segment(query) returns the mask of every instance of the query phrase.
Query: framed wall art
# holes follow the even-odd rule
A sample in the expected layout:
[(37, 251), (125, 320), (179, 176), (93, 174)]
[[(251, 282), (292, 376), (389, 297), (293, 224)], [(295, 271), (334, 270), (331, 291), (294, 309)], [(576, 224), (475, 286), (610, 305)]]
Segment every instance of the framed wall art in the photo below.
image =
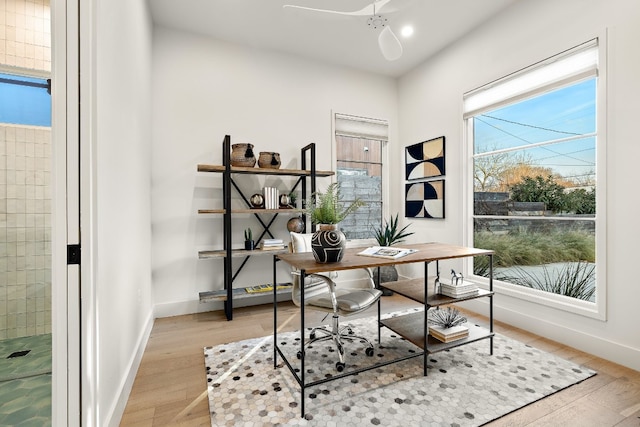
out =
[(445, 175), (445, 137), (441, 136), (433, 139), (405, 147), (405, 171), (407, 180), (411, 180), (431, 178)]
[(412, 183), (407, 183), (405, 190), (405, 216), (411, 218), (432, 218), (441, 219), (445, 218), (444, 205), (445, 207), (445, 183), (444, 179), (436, 180)]

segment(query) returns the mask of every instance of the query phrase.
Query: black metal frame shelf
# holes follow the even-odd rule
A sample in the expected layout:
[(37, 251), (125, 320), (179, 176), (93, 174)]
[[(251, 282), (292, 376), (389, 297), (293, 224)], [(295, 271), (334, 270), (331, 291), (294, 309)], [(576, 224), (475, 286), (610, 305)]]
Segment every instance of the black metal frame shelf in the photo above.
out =
[[(204, 302), (213, 300), (224, 301), (224, 309), (227, 320), (233, 320), (233, 300), (239, 298), (247, 298), (261, 295), (243, 293), (245, 288), (233, 289), (233, 283), (237, 276), (252, 256), (271, 255), (286, 252), (288, 250), (256, 250), (250, 251), (232, 248), (232, 219), (234, 215), (243, 214), (252, 214), (263, 229), (257, 237), (257, 242), (266, 237), (275, 238), (270, 229), (279, 214), (299, 214), (304, 210), (295, 208), (267, 209), (260, 209), (252, 208), (248, 198), (239, 187), (234, 179), (234, 175), (261, 175), (298, 177), (290, 191), (294, 191), (300, 186), (303, 209), (309, 190), (309, 195), (316, 192), (316, 177), (328, 177), (334, 175), (333, 171), (316, 171), (316, 161), (315, 144), (309, 144), (301, 149), (301, 169), (280, 169), (232, 166), (230, 162), (231, 156), (231, 135), (225, 135), (222, 145), (223, 165), (197, 164), (197, 172), (222, 173), (223, 197), (223, 209), (198, 209), (198, 215), (212, 214), (223, 215), (223, 250), (204, 250), (198, 252), (199, 259), (223, 258), (224, 266), (223, 290), (200, 292), (200, 301)], [(247, 208), (231, 208), (231, 199), (233, 187), (244, 203)], [(244, 258), (236, 270), (233, 270), (233, 258)], [(307, 157), (310, 157), (309, 166), (307, 169)], [(271, 218), (262, 218), (266, 214)]]

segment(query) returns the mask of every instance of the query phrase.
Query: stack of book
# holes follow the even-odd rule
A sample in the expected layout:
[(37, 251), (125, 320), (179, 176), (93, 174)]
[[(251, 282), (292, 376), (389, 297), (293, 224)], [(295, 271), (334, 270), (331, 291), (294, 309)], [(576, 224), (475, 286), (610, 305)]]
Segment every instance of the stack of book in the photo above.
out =
[(440, 284), (440, 293), (446, 296), (453, 298), (460, 298), (475, 295), (478, 293), (478, 286), (474, 283), (466, 281), (456, 281), (457, 284), (454, 284), (442, 282)]
[(285, 245), (283, 240), (281, 239), (263, 239), (260, 244), (260, 249), (263, 250), (278, 250), (285, 249)]
[(265, 209), (279, 209), (279, 191), (277, 188), (269, 187), (264, 187), (263, 192)]
[(446, 343), (461, 339), (466, 337), (470, 334), (467, 326), (455, 326), (448, 328), (444, 328), (440, 326), (433, 325), (429, 325), (429, 334), (438, 340)]

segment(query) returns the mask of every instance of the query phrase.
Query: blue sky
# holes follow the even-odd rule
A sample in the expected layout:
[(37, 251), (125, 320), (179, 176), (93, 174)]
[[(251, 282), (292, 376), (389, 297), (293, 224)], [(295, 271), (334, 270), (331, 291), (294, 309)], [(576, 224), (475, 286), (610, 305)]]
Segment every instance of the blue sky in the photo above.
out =
[(595, 137), (589, 137), (542, 147), (526, 148), (530, 144), (592, 133), (596, 131), (596, 79), (594, 78), (570, 86), (476, 116), (474, 125), (475, 153), (482, 153), (499, 149), (522, 147), (516, 154), (524, 154), (536, 165), (552, 168), (557, 173), (565, 177), (594, 177), (595, 169)]

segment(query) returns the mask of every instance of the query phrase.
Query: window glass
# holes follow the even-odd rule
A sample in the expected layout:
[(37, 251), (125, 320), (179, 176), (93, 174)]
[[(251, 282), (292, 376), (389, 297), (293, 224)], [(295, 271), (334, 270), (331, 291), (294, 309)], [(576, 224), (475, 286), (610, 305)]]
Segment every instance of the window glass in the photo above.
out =
[(50, 96), (47, 90), (49, 86), (47, 80), (36, 78), (4, 74), (0, 74), (0, 123), (18, 124), (51, 127), (51, 103)]
[(343, 203), (348, 204), (357, 198), (363, 200), (365, 204), (339, 224), (340, 228), (348, 239), (366, 239), (374, 237), (372, 231), (373, 227), (379, 227), (382, 221), (383, 197), (382, 190), (383, 168), (383, 141), (366, 138), (336, 135), (337, 161), (337, 180), (340, 186)]
[[(595, 198), (597, 185), (596, 166), (596, 92), (597, 78), (592, 77), (497, 109), (480, 113), (470, 118), (472, 131), (470, 136), (473, 143), (473, 243), (476, 247), (496, 250), (494, 278), (509, 284), (594, 302), (596, 285), (596, 207)], [(474, 275), (488, 276), (486, 260), (477, 259), (474, 264)]]

